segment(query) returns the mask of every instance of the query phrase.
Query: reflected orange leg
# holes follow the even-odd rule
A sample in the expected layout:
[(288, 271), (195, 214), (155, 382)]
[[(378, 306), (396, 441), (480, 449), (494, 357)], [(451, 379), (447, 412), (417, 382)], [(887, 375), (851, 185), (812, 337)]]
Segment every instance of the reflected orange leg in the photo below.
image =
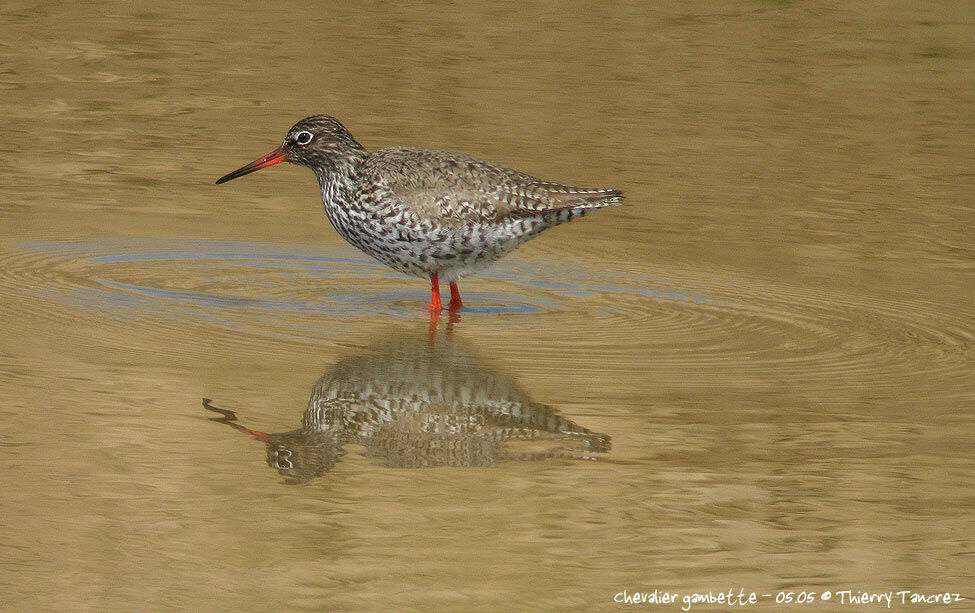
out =
[[(431, 343), (435, 340), (439, 323), (441, 319), (441, 312), (430, 311), (430, 315), (428, 333), (429, 339)], [(450, 309), (446, 326), (446, 335), (448, 339), (452, 338), (454, 330), (454, 326), (460, 322), (461, 316), (458, 311)]]
[(449, 311), (455, 311), (461, 308), (463, 304), (460, 296), (459, 289), (456, 282), (451, 282), (449, 285), (450, 289), (450, 293), (451, 297), (449, 303)]
[(438, 275), (435, 274), (431, 276), (431, 301), (428, 309), (432, 312), (438, 313), (442, 311), (442, 305), (440, 297)]
[(435, 311), (431, 310), (430, 315), (428, 332), (428, 336), (432, 347), (432, 343), (435, 339), (437, 330), (441, 315), (439, 311)]
[(455, 310), (450, 310), (448, 320), (446, 327), (446, 334), (448, 339), (452, 338), (454, 330), (454, 326), (460, 322), (461, 317), (459, 313)]

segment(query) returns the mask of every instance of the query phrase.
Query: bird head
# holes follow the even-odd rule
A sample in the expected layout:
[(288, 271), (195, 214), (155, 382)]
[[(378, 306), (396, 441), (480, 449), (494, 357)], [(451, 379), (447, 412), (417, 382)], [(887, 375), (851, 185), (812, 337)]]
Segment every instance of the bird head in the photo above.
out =
[(281, 146), (262, 157), (218, 179), (215, 183), (220, 184), (283, 161), (306, 166), (317, 172), (325, 172), (348, 166), (354, 165), (354, 161), (365, 154), (365, 150), (338, 120), (328, 115), (317, 115), (305, 118), (295, 124), (288, 132)]

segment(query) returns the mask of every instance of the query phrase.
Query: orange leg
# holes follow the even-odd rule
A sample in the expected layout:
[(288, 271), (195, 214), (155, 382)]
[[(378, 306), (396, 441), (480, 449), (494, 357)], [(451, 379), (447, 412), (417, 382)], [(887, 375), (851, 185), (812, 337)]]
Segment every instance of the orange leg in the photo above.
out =
[(451, 282), (449, 286), (450, 288), (450, 293), (451, 297), (449, 303), (449, 311), (455, 311), (459, 309), (463, 306), (458, 287), (456, 282)]
[(439, 283), (437, 273), (431, 276), (431, 301), (428, 309), (432, 312), (439, 313), (442, 309), (442, 305), (439, 290)]

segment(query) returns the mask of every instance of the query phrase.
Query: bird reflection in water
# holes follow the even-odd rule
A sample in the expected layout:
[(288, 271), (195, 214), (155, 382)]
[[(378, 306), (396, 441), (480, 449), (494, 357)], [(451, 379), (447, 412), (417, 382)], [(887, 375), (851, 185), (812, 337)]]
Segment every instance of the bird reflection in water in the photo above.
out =
[(405, 335), (385, 339), (370, 347), (367, 354), (340, 361), (315, 384), (299, 429), (278, 433), (265, 433), (242, 426), (233, 411), (216, 407), (204, 398), (204, 407), (223, 416), (212, 418), (266, 443), (267, 462), (291, 484), (305, 483), (332, 469), (343, 454), (345, 445), (362, 445), (366, 455), (394, 468), (461, 467), (483, 467), (506, 461), (558, 458), (595, 459), (610, 449), (610, 437), (587, 429), (559, 415), (552, 407), (535, 402), (509, 375), (485, 365), (477, 355), (457, 339), (423, 335)]

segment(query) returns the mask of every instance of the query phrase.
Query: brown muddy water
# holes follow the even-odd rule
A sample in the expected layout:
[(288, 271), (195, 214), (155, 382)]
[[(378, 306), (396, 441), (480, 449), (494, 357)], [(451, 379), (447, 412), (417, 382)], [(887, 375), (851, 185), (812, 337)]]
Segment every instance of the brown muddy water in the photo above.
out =
[[(890, 610), (975, 611), (975, 207), (975, 10), (966, 2), (885, 3), (791, 2), (424, 4), (40, 3), (12, 1), (0, 4), (0, 133), (0, 479), (0, 609), (12, 611), (333, 611), (882, 610), (884, 603), (852, 604), (849, 597), (894, 595)], [(554, 229), (462, 285), (468, 309), (429, 328), (426, 282), (392, 273), (342, 241), (323, 218), (315, 178), (305, 169), (282, 165), (220, 187), (213, 180), (275, 147), (291, 123), (314, 112), (334, 114), (369, 148), (406, 144), (462, 151), (553, 180), (626, 190), (627, 204)], [(683, 603), (684, 597), (729, 591), (757, 594), (755, 603)], [(676, 602), (627, 604), (622, 592), (676, 594)], [(968, 600), (934, 602), (944, 591)]]

